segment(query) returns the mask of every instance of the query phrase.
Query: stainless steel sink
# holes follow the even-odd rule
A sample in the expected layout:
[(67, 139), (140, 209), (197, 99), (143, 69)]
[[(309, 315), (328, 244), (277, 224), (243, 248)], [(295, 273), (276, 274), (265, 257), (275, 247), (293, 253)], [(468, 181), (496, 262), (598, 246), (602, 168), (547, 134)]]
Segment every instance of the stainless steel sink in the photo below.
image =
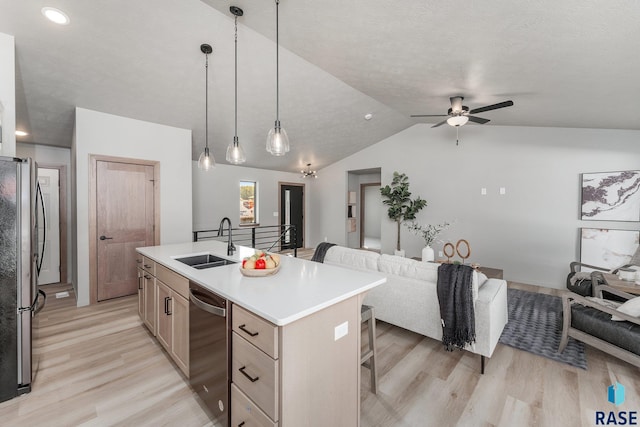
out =
[(231, 264), (235, 264), (236, 262), (222, 258), (209, 254), (204, 254), (200, 255), (195, 255), (177, 258), (175, 260), (197, 269), (205, 269), (227, 265)]

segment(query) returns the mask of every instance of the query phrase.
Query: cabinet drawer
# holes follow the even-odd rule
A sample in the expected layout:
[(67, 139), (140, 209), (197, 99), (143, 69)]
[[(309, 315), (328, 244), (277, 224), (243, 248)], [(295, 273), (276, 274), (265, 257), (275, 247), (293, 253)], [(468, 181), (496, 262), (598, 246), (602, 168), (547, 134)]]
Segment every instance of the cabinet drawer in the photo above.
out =
[(156, 275), (156, 263), (152, 260), (148, 258), (144, 257), (142, 257), (142, 264), (141, 268), (145, 271), (149, 273), (154, 276)]
[(189, 284), (188, 279), (159, 264), (157, 264), (155, 268), (156, 277), (176, 292), (181, 295), (188, 300), (189, 298), (188, 290), (189, 288)]
[(231, 384), (231, 425), (234, 426), (242, 425), (244, 427), (253, 427), (257, 426), (262, 427), (277, 427), (279, 423), (274, 423), (266, 414), (241, 391), (237, 388), (235, 384)]
[(267, 355), (233, 332), (232, 337), (232, 382), (252, 400), (273, 420), (278, 421), (279, 362), (272, 359)]
[(234, 304), (232, 310), (232, 329), (245, 339), (266, 353), (274, 359), (278, 359), (278, 327)]

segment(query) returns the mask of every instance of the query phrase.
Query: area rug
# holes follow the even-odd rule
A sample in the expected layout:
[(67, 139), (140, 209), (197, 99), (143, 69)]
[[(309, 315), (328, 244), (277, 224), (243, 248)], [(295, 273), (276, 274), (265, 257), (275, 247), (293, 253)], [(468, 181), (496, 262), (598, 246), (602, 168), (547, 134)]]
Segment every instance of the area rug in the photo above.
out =
[(503, 344), (557, 361), (587, 370), (587, 366), (583, 343), (570, 338), (567, 346), (561, 354), (557, 350), (561, 340), (562, 326), (562, 301), (560, 297), (545, 294), (535, 293), (514, 289), (508, 289), (508, 306), (509, 320), (499, 340)]

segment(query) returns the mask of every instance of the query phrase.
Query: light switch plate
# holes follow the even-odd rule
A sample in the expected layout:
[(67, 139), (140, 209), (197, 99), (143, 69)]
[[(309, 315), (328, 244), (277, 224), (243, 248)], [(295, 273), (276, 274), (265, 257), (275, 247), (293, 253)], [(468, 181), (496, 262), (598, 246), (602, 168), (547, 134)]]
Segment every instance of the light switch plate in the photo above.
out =
[(347, 335), (348, 333), (348, 321), (345, 322), (335, 327), (334, 334), (334, 341), (336, 341), (341, 338)]
[(273, 212), (273, 216), (276, 217), (280, 216), (279, 215), (278, 212)]
[(481, 195), (487, 195), (487, 189), (485, 188), (481, 188)]
[(505, 195), (506, 193), (506, 188), (504, 187), (500, 187), (499, 192), (500, 195)]

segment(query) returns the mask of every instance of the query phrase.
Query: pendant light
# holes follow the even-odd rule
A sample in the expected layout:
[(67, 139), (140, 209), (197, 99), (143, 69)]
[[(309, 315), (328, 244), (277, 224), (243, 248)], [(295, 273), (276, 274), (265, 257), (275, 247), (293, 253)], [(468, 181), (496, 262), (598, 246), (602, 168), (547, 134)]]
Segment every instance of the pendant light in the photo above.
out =
[(215, 167), (215, 159), (210, 153), (208, 145), (208, 55), (212, 53), (212, 47), (208, 44), (201, 44), (200, 49), (205, 55), (205, 125), (205, 148), (203, 153), (199, 156), (198, 163), (198, 168), (207, 171), (214, 167)]
[(274, 128), (270, 129), (267, 138), (266, 148), (268, 152), (275, 156), (284, 156), (290, 149), (288, 137), (286, 131), (281, 127), (279, 119), (279, 15), (278, 10), (279, 4), (279, 0), (275, 0), (276, 8), (276, 119)]
[(243, 16), (243, 9), (231, 5), (230, 10), (235, 17), (235, 84), (234, 82), (235, 90), (235, 123), (234, 127), (235, 131), (233, 141), (227, 148), (226, 155), (226, 159), (229, 163), (236, 164), (243, 164), (246, 160), (246, 156), (243, 149), (239, 144), (237, 133), (237, 76), (237, 20), (239, 16)]

